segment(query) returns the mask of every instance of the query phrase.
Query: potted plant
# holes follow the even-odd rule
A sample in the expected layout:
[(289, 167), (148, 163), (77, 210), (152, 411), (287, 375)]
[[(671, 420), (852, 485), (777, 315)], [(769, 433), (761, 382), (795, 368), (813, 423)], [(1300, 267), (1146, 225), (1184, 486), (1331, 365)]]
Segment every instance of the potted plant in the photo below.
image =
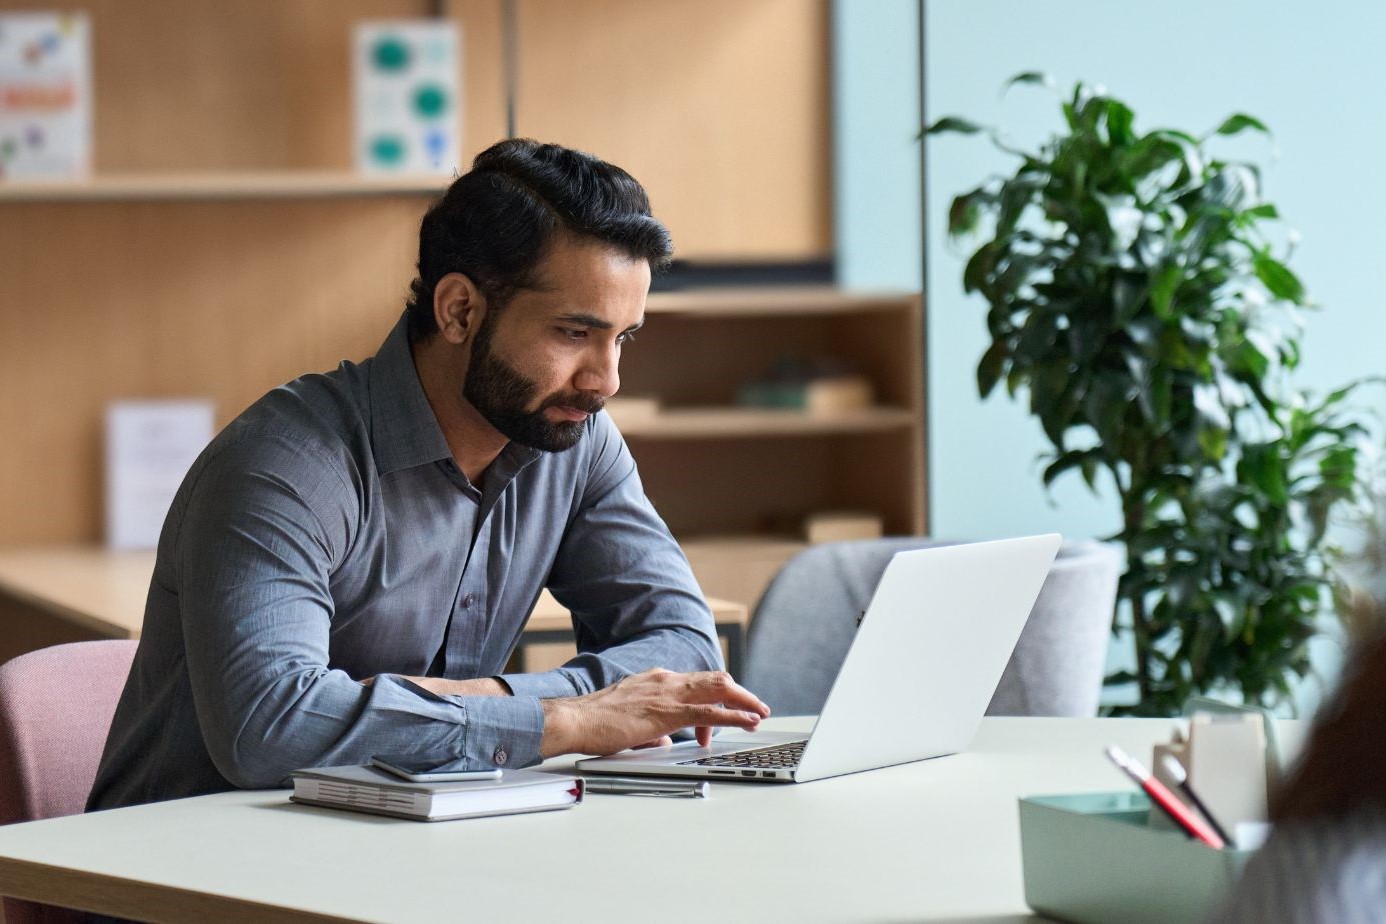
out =
[[(1174, 715), (1191, 694), (1240, 695), (1247, 702), (1275, 706), (1289, 699), (1294, 679), (1309, 672), (1308, 642), (1330, 600), (1335, 578), (1325, 531), (1330, 509), (1362, 496), (1361, 425), (1344, 402), (1352, 386), (1317, 399), (1295, 388), (1290, 375), (1300, 360), (1305, 289), (1269, 233), (1280, 219), (1275, 206), (1261, 198), (1258, 168), (1210, 156), (1209, 141), (1247, 131), (1268, 132), (1258, 119), (1238, 113), (1203, 137), (1167, 128), (1140, 133), (1132, 109), (1103, 90), (1081, 84), (1061, 103), (1065, 128), (1032, 152), (1014, 149), (996, 132), (955, 116), (938, 120), (925, 133), (983, 133), (1020, 162), (1013, 174), (990, 179), (951, 202), (949, 234), (984, 238), (966, 264), (963, 287), (986, 298), (991, 343), (977, 366), (977, 385), (984, 398), (1002, 381), (1011, 395), (1025, 394), (1052, 446), (1042, 478), (1046, 486), (1065, 472), (1079, 472), (1091, 488), (1109, 476), (1121, 500), (1127, 567), (1120, 583), (1117, 629), (1130, 630), (1135, 668), (1107, 677), (1108, 684), (1135, 685), (1139, 701), (1112, 711), (1138, 715)], [(1045, 76), (1027, 72), (1010, 83), (1049, 83)]]

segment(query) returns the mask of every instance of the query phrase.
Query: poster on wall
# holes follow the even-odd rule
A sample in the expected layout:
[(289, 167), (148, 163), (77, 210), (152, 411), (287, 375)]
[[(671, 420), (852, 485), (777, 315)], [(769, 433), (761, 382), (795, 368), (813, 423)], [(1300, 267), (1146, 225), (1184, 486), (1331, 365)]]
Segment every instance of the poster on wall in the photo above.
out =
[(0, 182), (18, 180), (81, 179), (91, 174), (91, 73), (89, 20), (85, 15), (73, 13), (0, 13)]
[(444, 20), (406, 20), (402, 21), (363, 21), (356, 25), (353, 59), (356, 109), (355, 132), (356, 163), (360, 172), (376, 174), (403, 173), (431, 173), (452, 174), (458, 166), (460, 147), (460, 33), (456, 23)]
[(135, 550), (156, 548), (167, 512), (188, 470), (215, 434), (214, 402), (209, 399), (176, 400), (123, 400), (113, 402), (107, 407), (105, 429), (105, 499), (107, 547), (113, 550)]

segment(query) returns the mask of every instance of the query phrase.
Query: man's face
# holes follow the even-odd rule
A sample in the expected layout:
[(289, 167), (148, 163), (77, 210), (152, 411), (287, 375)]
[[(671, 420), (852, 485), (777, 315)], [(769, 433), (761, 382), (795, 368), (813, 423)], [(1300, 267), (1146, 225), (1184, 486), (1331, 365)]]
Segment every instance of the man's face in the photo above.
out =
[(645, 260), (631, 258), (604, 244), (561, 236), (539, 268), (537, 288), (518, 291), (502, 309), (488, 311), (475, 338), (462, 394), (498, 432), (517, 443), (553, 453), (568, 450), (581, 439), (587, 417), (601, 410), (605, 402), (619, 387), (618, 365), (622, 346), (642, 324), (651, 273)]

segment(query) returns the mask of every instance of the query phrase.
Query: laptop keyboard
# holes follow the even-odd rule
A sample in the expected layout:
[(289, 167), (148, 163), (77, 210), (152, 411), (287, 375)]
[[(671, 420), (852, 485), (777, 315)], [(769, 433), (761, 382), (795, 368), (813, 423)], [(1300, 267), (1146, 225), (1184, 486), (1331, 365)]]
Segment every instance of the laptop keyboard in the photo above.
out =
[(792, 743), (736, 752), (680, 762), (681, 765), (754, 769), (788, 770), (797, 767), (807, 741), (792, 742)]

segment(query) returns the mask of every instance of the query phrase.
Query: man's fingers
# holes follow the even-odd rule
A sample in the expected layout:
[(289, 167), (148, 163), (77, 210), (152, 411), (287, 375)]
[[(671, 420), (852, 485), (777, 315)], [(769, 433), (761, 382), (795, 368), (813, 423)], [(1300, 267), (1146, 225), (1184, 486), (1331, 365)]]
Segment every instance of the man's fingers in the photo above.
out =
[(762, 717), (757, 713), (737, 710), (717, 705), (699, 705), (689, 707), (688, 718), (681, 724), (699, 727), (734, 727), (753, 731), (758, 726)]
[(634, 749), (647, 749), (651, 748), (672, 746), (673, 742), (671, 737), (667, 735), (641, 744), (634, 745)]
[(691, 702), (712, 703), (720, 703), (730, 707), (753, 712), (763, 718), (769, 716), (771, 709), (751, 692), (735, 682), (729, 674), (723, 671), (714, 671), (687, 675), (689, 679), (686, 689)]

